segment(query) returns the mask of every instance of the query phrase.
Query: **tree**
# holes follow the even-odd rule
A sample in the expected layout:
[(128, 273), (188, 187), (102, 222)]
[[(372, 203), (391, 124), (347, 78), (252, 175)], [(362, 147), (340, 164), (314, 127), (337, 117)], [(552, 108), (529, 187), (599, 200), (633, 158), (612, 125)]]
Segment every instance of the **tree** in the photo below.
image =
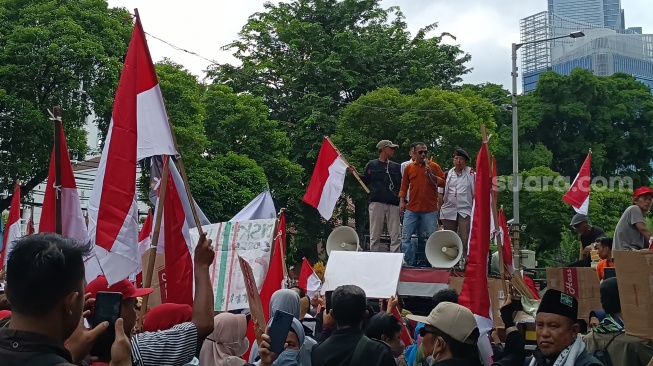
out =
[[(345, 108), (338, 123), (338, 133), (333, 140), (352, 164), (362, 172), (367, 162), (377, 157), (376, 144), (383, 139), (390, 139), (400, 145), (393, 160), (400, 162), (408, 159), (408, 148), (411, 143), (417, 141), (425, 142), (429, 147), (430, 153), (443, 169), (449, 169), (452, 165), (453, 150), (458, 147), (466, 149), (472, 157), (479, 150), (481, 143), (480, 125), (485, 124), (489, 135), (495, 133), (496, 125), (493, 119), (494, 107), (488, 100), (468, 89), (456, 92), (436, 88), (420, 90), (415, 94), (401, 94), (399, 90), (391, 88), (383, 88), (363, 96)], [(365, 232), (367, 224), (367, 204), (368, 196), (359, 186), (356, 180), (351, 178), (346, 181), (345, 193), (354, 200), (356, 224), (358, 232)], [(491, 147), (497, 146), (495, 141), (491, 139)]]
[(568, 77), (551, 72), (543, 73), (535, 91), (521, 98), (520, 103), (520, 125), (524, 130), (524, 140), (533, 146), (541, 142), (552, 154), (551, 168), (565, 176), (575, 176), (589, 149), (592, 149), (592, 175), (611, 175), (618, 171), (629, 170), (629, 166), (634, 166), (636, 172), (645, 183), (653, 173), (650, 163), (653, 159), (653, 150), (649, 148), (653, 143), (653, 98), (648, 87), (637, 81), (632, 76), (620, 73), (607, 77), (594, 76), (590, 71), (576, 68)]
[[(132, 27), (129, 14), (125, 9), (109, 8), (104, 0), (83, 0), (71, 2), (48, 0), (29, 1), (25, 0), (0, 0), (0, 66), (0, 114), (2, 121), (0, 131), (0, 187), (9, 189), (15, 179), (20, 179), (27, 193), (47, 177), (49, 159), (53, 143), (53, 128), (48, 116), (46, 109), (58, 104), (62, 106), (62, 117), (65, 126), (68, 145), (73, 157), (82, 156), (86, 151), (86, 136), (81, 127), (88, 115), (95, 114), (98, 122), (108, 123), (119, 74)], [(9, 206), (11, 197), (0, 201), (0, 212)]]
[(202, 208), (208, 219), (212, 222), (219, 222), (228, 221), (264, 189), (267, 184), (265, 173), (254, 161), (245, 156), (229, 152), (225, 155), (218, 155), (199, 160), (195, 168), (188, 172), (190, 186), (195, 200)]
[(261, 97), (270, 109), (272, 119), (287, 122), (284, 126), (292, 142), (291, 159), (310, 171), (323, 137), (335, 133), (338, 116), (343, 106), (364, 94), (385, 86), (395, 87), (404, 92), (411, 93), (418, 89), (439, 86), (447, 88), (460, 81), (462, 75), (470, 71), (464, 64), (471, 58), (457, 46), (441, 43), (450, 34), (430, 37), (426, 36), (438, 25), (432, 24), (420, 30), (411, 38), (405, 19), (398, 7), (382, 8), (379, 0), (294, 0), (288, 3), (266, 3), (264, 12), (253, 14), (239, 34), (239, 39), (224, 47), (235, 50), (234, 55), (241, 62), (240, 66), (220, 65), (211, 72), (218, 82), (225, 82), (237, 92), (248, 92)]

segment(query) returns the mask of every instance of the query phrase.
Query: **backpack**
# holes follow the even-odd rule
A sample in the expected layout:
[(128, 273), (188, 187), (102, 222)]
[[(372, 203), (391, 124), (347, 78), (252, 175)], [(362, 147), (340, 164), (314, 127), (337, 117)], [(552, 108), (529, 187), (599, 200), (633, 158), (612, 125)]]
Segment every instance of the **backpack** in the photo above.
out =
[(603, 349), (598, 348), (598, 343), (595, 338), (595, 334), (596, 333), (592, 332), (592, 337), (594, 342), (597, 346), (597, 349), (592, 354), (595, 358), (599, 360), (604, 366), (614, 366), (612, 362), (608, 351), (607, 350), (609, 346), (616, 337), (625, 333), (623, 332), (619, 332), (614, 335)]

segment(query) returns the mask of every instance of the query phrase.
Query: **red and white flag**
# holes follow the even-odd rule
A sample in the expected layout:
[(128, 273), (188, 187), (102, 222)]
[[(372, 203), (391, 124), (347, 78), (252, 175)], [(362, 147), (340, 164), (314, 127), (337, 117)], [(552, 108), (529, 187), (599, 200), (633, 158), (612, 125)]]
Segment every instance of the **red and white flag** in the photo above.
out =
[[(138, 263), (138, 213), (136, 201), (136, 175), (137, 161), (147, 157), (158, 155), (169, 155), (173, 156), (177, 154), (168, 122), (167, 115), (156, 75), (139, 17), (137, 18), (125, 60), (114, 103), (112, 117), (93, 188), (88, 205), (89, 221), (89, 237), (95, 245), (95, 254), (110, 286), (137, 271)], [(93, 280), (99, 273), (93, 273), (97, 266), (87, 266), (87, 280)]]
[(52, 152), (47, 183), (45, 190), (43, 203), (39, 226), (39, 232), (56, 232), (56, 197), (61, 194), (61, 221), (62, 235), (68, 237), (72, 238), (81, 243), (88, 241), (88, 236), (85, 218), (82, 211), (73, 171), (62, 124), (59, 124), (60, 132), (60, 142), (61, 152), (60, 159), (61, 179), (60, 186), (55, 186), (56, 162), (54, 147)]
[[(490, 248), (490, 218), (492, 189), (489, 154), (488, 153), (487, 142), (484, 142), (477, 156), (476, 163), (476, 176), (469, 245), (469, 253), (462, 290), (459, 297), (459, 303), (472, 311), (476, 318), (480, 334), (487, 334), (493, 327), (491, 315), (491, 304), (489, 292), (487, 275), (488, 271), (488, 255)], [(491, 365), (492, 349), (488, 337), (480, 337), (478, 346), (485, 365)]]
[(16, 182), (8, 217), (5, 225), (2, 250), (0, 253), (0, 268), (6, 266), (8, 256), (13, 248), (14, 242), (21, 237), (21, 223), (20, 186), (18, 182)]
[[(166, 245), (165, 252), (165, 263), (166, 285), (167, 297), (166, 301), (170, 303), (193, 305), (193, 264), (191, 256), (191, 242), (189, 228), (179, 191), (171, 174), (168, 177), (164, 206), (163, 216), (165, 221), (163, 228)], [(173, 163), (171, 159), (168, 159), (167, 163), (172, 168)], [(187, 196), (184, 191), (184, 196)]]
[(581, 167), (579, 172), (571, 185), (571, 187), (563, 197), (563, 201), (571, 205), (577, 213), (588, 215), (590, 190), (591, 176), (591, 151), (590, 151)]
[(500, 229), (500, 234), (499, 238), (502, 252), (504, 265), (508, 271), (508, 272), (512, 274), (514, 270), (513, 263), (513, 255), (512, 251), (510, 234), (509, 230), (503, 209), (503, 207), (501, 207), (498, 212), (498, 218)]
[(142, 269), (142, 257), (145, 252), (150, 248), (151, 242), (151, 236), (153, 224), (153, 217), (152, 210), (150, 209), (142, 226), (138, 238), (138, 253), (140, 261), (138, 263), (137, 269), (135, 272), (135, 278), (136, 286), (139, 287), (141, 286), (143, 280)]
[(306, 293), (309, 298), (313, 298), (315, 294), (319, 293), (322, 283), (318, 276), (314, 271), (309, 261), (304, 257), (298, 281), (298, 286), (305, 290)]
[(342, 192), (346, 173), (348, 166), (326, 137), (319, 152), (316, 164), (307, 190), (303, 198), (304, 202), (316, 208), (324, 219), (328, 220), (332, 217), (335, 206)]
[(26, 228), (26, 235), (31, 235), (35, 233), (34, 220), (34, 218), (33, 214), (34, 210), (33, 205), (30, 209), (30, 216), (27, 223)]

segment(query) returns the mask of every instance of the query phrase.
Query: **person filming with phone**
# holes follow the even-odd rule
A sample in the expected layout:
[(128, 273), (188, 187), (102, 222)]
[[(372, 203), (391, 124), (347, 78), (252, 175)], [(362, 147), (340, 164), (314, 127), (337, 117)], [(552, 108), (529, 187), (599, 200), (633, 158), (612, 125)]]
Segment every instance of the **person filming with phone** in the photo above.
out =
[[(47, 233), (26, 236), (17, 241), (7, 260), (7, 280), (6, 293), (12, 308), (11, 320), (8, 326), (0, 329), (0, 363), (4, 366), (46, 366), (79, 364), (88, 354), (93, 344), (100, 335), (109, 329), (109, 322), (101, 322), (92, 329), (86, 329), (82, 317), (89, 314), (83, 310), (86, 302), (84, 293), (85, 279), (84, 257), (91, 253), (91, 244), (81, 244), (57, 234)], [(131, 353), (129, 341), (123, 327), (123, 319), (117, 317), (114, 324), (113, 336), (115, 341), (108, 345), (108, 358), (111, 366), (124, 366), (131, 365)]]

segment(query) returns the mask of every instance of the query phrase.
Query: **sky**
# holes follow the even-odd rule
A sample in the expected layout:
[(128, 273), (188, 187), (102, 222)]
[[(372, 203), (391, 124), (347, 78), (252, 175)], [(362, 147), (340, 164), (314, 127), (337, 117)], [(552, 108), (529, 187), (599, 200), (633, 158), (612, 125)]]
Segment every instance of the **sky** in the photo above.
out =
[[(508, 88), (511, 82), (510, 69), (511, 65), (510, 54), (511, 43), (519, 41), (519, 19), (546, 10), (547, 0), (382, 0), (382, 7), (399, 6), (404, 14), (410, 31), (414, 34), (420, 28), (435, 22), (439, 25), (432, 35), (448, 32), (457, 37), (447, 42), (458, 44), (473, 57), (468, 66), (474, 70), (463, 77), (464, 82), (475, 84), (489, 82), (501, 84)], [(196, 53), (208, 59), (222, 63), (237, 63), (230, 52), (221, 50), (223, 46), (237, 38), (237, 34), (251, 14), (263, 10), (264, 0), (217, 1), (213, 0), (109, 0), (109, 5), (125, 7), (131, 10), (138, 7), (145, 31), (176, 46)], [(184, 66), (195, 75), (204, 77), (204, 71), (211, 62), (176, 49), (156, 39), (148, 38), (148, 42), (154, 62), (167, 57)], [(650, 0), (621, 0), (627, 27), (642, 26), (644, 33), (653, 33), (653, 13), (650, 9)]]

